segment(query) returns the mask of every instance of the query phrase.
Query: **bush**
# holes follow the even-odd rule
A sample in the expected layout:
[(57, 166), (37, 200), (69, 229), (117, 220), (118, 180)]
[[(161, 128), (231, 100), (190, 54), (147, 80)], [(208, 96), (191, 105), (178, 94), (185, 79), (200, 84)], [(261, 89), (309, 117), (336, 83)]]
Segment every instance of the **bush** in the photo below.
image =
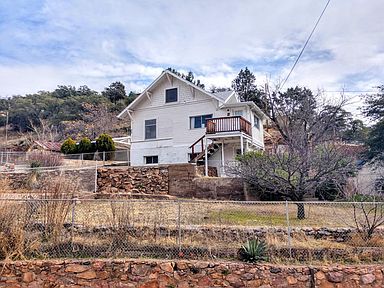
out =
[(28, 156), (28, 160), (31, 168), (46, 167), (54, 167), (61, 166), (63, 163), (63, 159), (61, 155), (56, 153), (44, 151), (33, 151), (35, 152), (31, 152)]
[(76, 143), (73, 139), (69, 137), (69, 138), (64, 141), (61, 147), (61, 152), (65, 154), (73, 154), (77, 153), (77, 147)]
[(93, 158), (93, 154), (90, 154), (96, 151), (95, 150), (95, 145), (93, 144), (92, 143), (90, 139), (86, 137), (83, 137), (79, 143), (78, 148), (78, 152), (81, 153), (85, 153), (85, 155), (83, 155), (83, 159), (86, 160), (92, 160)]
[(113, 140), (112, 137), (107, 134), (101, 134), (96, 140), (96, 147), (97, 151), (101, 152), (106, 151), (115, 151), (115, 145)]
[[(319, 200), (326, 201), (334, 201), (338, 199), (342, 199), (344, 195), (340, 186), (335, 182), (336, 181), (328, 180), (317, 187), (315, 191), (315, 197), (319, 198)], [(345, 184), (341, 186), (343, 186), (346, 184), (344, 183)]]
[(96, 140), (96, 147), (97, 151), (102, 152), (110, 152), (105, 154), (105, 160), (112, 160), (114, 157), (114, 153), (112, 152), (116, 150), (115, 145), (113, 140), (112, 137), (107, 134), (101, 134)]
[(240, 249), (238, 253), (240, 260), (247, 262), (255, 263), (256, 262), (267, 260), (267, 246), (265, 242), (261, 240), (257, 239), (251, 239), (253, 240), (248, 240)]
[(83, 137), (79, 143), (78, 148), (78, 153), (89, 153), (93, 152), (94, 148), (92, 144), (90, 139), (86, 137)]

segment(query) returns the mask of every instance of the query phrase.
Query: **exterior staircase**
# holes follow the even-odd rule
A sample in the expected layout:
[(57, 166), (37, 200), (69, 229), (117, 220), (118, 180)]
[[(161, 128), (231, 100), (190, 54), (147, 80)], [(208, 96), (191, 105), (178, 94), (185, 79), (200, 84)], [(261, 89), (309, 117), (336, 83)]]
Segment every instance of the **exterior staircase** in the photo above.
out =
[[(207, 141), (204, 134), (202, 137), (197, 140), (194, 144), (189, 147), (192, 150), (190, 163), (203, 164), (205, 163), (205, 151), (204, 138), (206, 142)], [(208, 158), (214, 154), (220, 149), (220, 145), (216, 143), (212, 142), (207, 147), (207, 154)], [(201, 152), (199, 152), (195, 153), (195, 148), (199, 143), (201, 146)]]

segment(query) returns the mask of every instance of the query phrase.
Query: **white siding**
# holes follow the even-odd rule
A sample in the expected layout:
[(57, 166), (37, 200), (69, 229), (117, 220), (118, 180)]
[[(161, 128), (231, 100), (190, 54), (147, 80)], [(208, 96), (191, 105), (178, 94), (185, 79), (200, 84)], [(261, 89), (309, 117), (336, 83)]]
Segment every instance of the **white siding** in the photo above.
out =
[[(206, 132), (204, 128), (196, 129), (190, 129), (190, 117), (200, 115), (211, 114), (215, 117), (225, 116), (225, 111), (217, 110), (218, 105), (218, 101), (199, 91), (195, 90), (195, 96), (193, 96), (190, 86), (176, 79), (173, 80), (173, 85), (170, 84), (166, 78), (152, 91), (151, 99), (146, 98), (142, 100), (140, 107), (133, 112), (132, 129), (132, 140), (131, 161), (132, 165), (142, 165), (144, 162), (144, 156), (151, 155), (159, 155), (159, 163), (184, 163), (188, 161), (189, 147)], [(144, 140), (144, 133), (145, 129), (144, 122), (149, 119), (157, 119), (157, 139), (153, 140)], [(165, 88), (178, 87), (178, 103), (165, 103)]]
[[(172, 83), (164, 76), (151, 90), (148, 97), (143, 97), (131, 114), (133, 118), (131, 123), (132, 127), (131, 161), (132, 165), (144, 165), (144, 156), (159, 156), (159, 164), (180, 163), (186, 163), (188, 160), (189, 147), (197, 140), (205, 134), (205, 128), (195, 129), (190, 129), (190, 117), (209, 114), (213, 114), (213, 117), (225, 117), (228, 113), (233, 116), (233, 111), (241, 108), (231, 109), (219, 109), (219, 102), (208, 95), (173, 77)], [(145, 120), (156, 119), (157, 131), (156, 139), (149, 140), (145, 140)], [(173, 103), (165, 103), (165, 90), (170, 88), (178, 88), (178, 101)], [(263, 134), (261, 129), (253, 128), (253, 137), (255, 142), (262, 144)], [(243, 117), (253, 124), (253, 114), (247, 105), (242, 108), (244, 113)], [(227, 161), (233, 159), (234, 149), (233, 145), (225, 147), (225, 157)], [(212, 163), (221, 163), (215, 160), (218, 156), (221, 161), (221, 153), (216, 153), (212, 158)]]

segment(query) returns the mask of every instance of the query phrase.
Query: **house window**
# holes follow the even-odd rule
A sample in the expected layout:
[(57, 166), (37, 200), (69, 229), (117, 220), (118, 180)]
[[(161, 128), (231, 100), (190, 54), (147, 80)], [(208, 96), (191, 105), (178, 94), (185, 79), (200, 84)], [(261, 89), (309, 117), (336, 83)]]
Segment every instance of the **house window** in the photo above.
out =
[(145, 139), (156, 139), (156, 119), (152, 119), (150, 120), (145, 120)]
[(211, 114), (207, 114), (209, 115), (203, 115), (190, 117), (190, 129), (205, 128), (206, 124), (206, 121), (211, 118), (213, 118), (213, 115)]
[(178, 89), (176, 88), (172, 88), (170, 89), (166, 89), (165, 92), (165, 101), (166, 103), (177, 102), (178, 100)]
[(236, 110), (233, 112), (234, 116), (243, 116), (243, 110)]
[(258, 117), (254, 115), (254, 127), (258, 128), (259, 130), (260, 126), (260, 121)]
[(144, 156), (145, 164), (158, 164), (158, 156)]

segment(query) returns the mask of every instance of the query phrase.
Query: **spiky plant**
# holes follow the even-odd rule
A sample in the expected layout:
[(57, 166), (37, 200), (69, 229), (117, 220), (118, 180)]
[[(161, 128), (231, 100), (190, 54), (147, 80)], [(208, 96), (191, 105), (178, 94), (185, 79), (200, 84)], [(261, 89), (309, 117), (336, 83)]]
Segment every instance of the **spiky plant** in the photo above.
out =
[(267, 260), (267, 245), (264, 240), (260, 240), (257, 238), (255, 239), (247, 240), (247, 241), (239, 250), (239, 257), (241, 261), (254, 263)]

